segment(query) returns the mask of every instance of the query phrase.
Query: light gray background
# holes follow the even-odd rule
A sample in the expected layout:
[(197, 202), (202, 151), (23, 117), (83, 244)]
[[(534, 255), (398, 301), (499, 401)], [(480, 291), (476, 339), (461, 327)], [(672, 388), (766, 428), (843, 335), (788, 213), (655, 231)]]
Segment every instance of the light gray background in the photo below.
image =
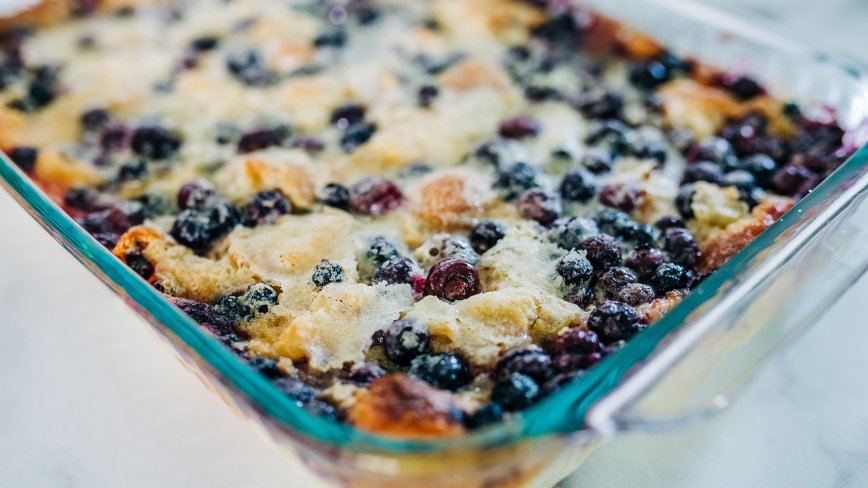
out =
[[(59, 247), (4, 192), (0, 193), (0, 487), (144, 487), (159, 486), (268, 488), (314, 486), (314, 479), (288, 462), (181, 366), (122, 303)], [(864, 372), (868, 371), (868, 323), (864, 311), (868, 278), (862, 278), (819, 323), (786, 352), (775, 357), (727, 412), (708, 422), (671, 433), (622, 437), (605, 446), (562, 486), (669, 488), (729, 487), (851, 488), (868, 486), (868, 385)], [(821, 45), (839, 48), (868, 61), (868, 1), (864, 0), (729, 0), (705, 0), (737, 12), (748, 12), (780, 30)], [(0, 8), (13, 0), (0, 0)]]

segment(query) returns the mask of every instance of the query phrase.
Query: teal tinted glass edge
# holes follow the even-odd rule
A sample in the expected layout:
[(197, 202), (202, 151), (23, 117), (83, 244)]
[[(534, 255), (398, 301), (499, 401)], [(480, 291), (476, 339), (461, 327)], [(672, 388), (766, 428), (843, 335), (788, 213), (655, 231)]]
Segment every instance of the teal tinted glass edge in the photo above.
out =
[(648, 356), (667, 335), (684, 323), (685, 319), (709, 297), (714, 295), (771, 243), (796, 223), (802, 213), (829, 196), (868, 163), (868, 147), (863, 147), (790, 211), (702, 283), (676, 307), (656, 324), (640, 333), (618, 352), (606, 358), (580, 378), (510, 421), (454, 440), (420, 441), (395, 440), (367, 433), (346, 425), (308, 413), (267, 380), (245, 364), (221, 343), (205, 331), (98, 243), (68, 216), (12, 163), (5, 154), (0, 153), (0, 177), (16, 199), (75, 256), (112, 288), (126, 295), (196, 354), (224, 380), (266, 414), (292, 430), (313, 440), (352, 450), (380, 450), (392, 452), (410, 452), (479, 447), (516, 440), (523, 437), (573, 432), (583, 428), (585, 415), (593, 404), (616, 387), (630, 369)]

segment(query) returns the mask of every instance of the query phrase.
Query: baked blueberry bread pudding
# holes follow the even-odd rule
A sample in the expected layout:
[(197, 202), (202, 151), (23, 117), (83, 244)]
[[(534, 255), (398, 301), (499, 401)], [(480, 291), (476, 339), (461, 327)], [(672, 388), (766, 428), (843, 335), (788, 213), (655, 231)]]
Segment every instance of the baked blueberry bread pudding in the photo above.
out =
[(641, 33), (566, 2), (502, 0), (179, 0), (175, 1), (49, 0), (3, 24), (0, 76), (0, 148), (93, 237), (305, 409), (382, 435), (413, 438), (458, 436), (521, 411), (562, 387), (667, 313), (701, 281), (775, 221), (854, 151), (833, 115), (774, 98), (750, 73), (727, 73), (669, 51)]

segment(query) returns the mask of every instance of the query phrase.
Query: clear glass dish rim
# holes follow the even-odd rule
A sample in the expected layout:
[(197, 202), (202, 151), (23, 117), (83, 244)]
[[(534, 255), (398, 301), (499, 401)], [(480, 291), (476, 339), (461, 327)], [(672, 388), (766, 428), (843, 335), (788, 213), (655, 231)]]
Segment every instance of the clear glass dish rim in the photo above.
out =
[[(580, 378), (510, 420), (455, 439), (433, 440), (402, 440), (376, 435), (307, 412), (236, 356), (95, 240), (58, 206), (4, 154), (0, 152), (0, 182), (18, 202), (71, 253), (119, 295), (128, 297), (156, 322), (190, 349), (226, 383), (239, 392), (252, 404), (286, 428), (314, 441), (354, 451), (382, 451), (396, 453), (426, 452), (448, 449), (476, 449), (548, 434), (570, 434), (586, 428), (585, 417), (591, 407), (617, 387), (628, 371), (651, 354), (664, 338), (683, 324), (686, 318), (745, 268), (760, 253), (779, 236), (793, 227), (801, 214), (832, 195), (835, 189), (855, 176), (868, 162), (868, 145), (864, 145), (811, 193), (800, 201), (786, 214), (708, 278), (662, 319), (633, 338), (624, 348), (600, 362)], [(846, 56), (814, 51), (772, 36), (778, 42), (770, 42), (769, 34), (743, 21), (712, 8), (681, 0), (642, 0), (661, 8), (676, 9), (684, 16), (683, 6), (693, 6), (688, 15), (707, 23), (709, 15), (728, 20), (727, 27), (744, 37), (811, 56), (854, 64)]]

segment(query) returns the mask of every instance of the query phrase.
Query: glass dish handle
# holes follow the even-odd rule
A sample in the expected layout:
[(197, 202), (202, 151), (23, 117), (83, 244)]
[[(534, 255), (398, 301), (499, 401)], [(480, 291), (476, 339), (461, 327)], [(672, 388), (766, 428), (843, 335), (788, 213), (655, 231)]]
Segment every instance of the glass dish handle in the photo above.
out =
[(863, 148), (848, 164), (857, 165), (847, 178), (831, 176), (826, 187), (805, 198), (818, 199), (815, 205), (798, 206), (782, 218), (797, 219), (793, 228), (776, 236), (772, 243), (747, 262), (734, 285), (720, 290), (703, 306), (688, 316), (678, 331), (650, 354), (641, 368), (634, 368), (615, 390), (594, 405), (586, 418), (588, 425), (602, 432), (657, 429), (680, 424), (691, 419), (704, 417), (726, 406), (731, 396), (771, 352), (817, 320), (841, 294), (863, 274), (868, 266), (868, 148)]

